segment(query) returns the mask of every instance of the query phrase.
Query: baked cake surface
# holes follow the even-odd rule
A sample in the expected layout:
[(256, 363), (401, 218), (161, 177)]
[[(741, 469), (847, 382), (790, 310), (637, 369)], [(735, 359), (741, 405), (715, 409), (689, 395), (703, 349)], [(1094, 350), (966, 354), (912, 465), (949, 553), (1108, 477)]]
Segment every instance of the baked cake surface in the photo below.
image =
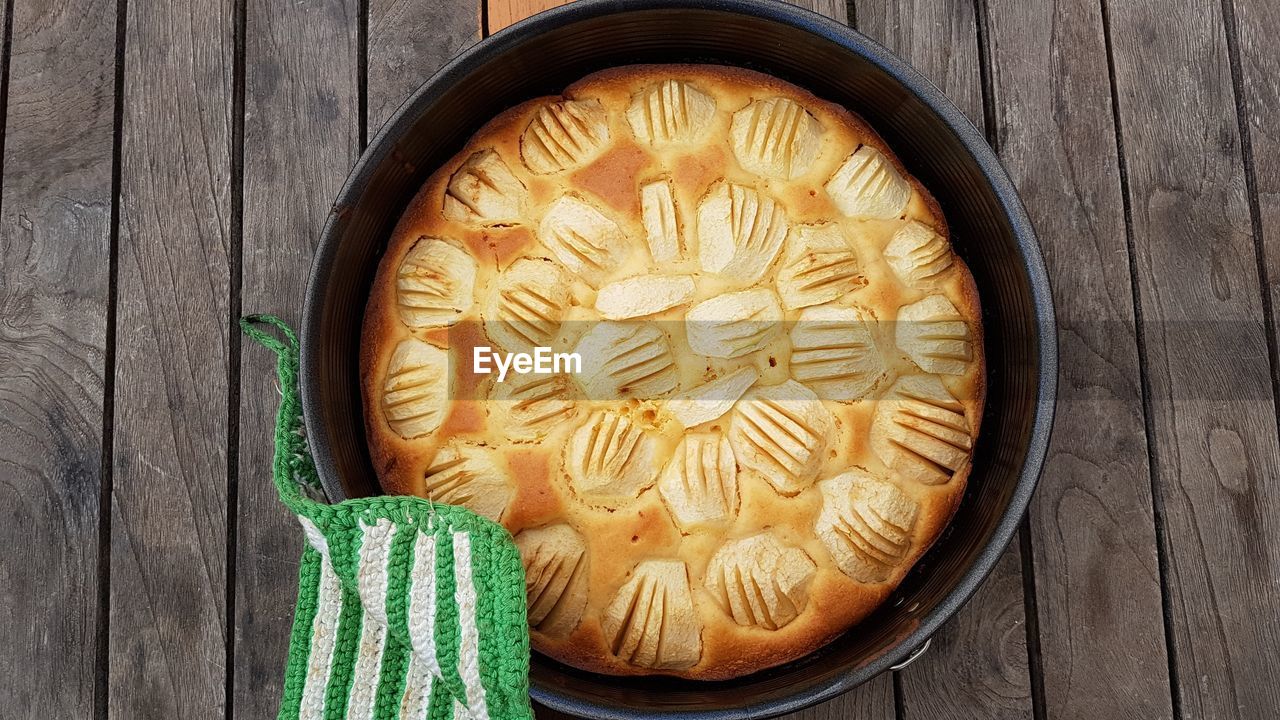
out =
[[(971, 275), (952, 249), (938, 205), (866, 123), (846, 110), (769, 76), (720, 66), (664, 65), (617, 68), (586, 77), (558, 96), (536, 99), (505, 112), (477, 132), (462, 151), (431, 176), (397, 225), (375, 278), (362, 333), (361, 378), (370, 451), (383, 488), (465, 505), (510, 529), (524, 557), (533, 648), (579, 668), (613, 674), (662, 673), (697, 679), (726, 679), (802, 657), (847, 630), (881, 603), (941, 532), (962, 497), (985, 397), (979, 301)], [(477, 346), (501, 353), (532, 352), (537, 346), (580, 356), (580, 372), (482, 374), (473, 366)]]

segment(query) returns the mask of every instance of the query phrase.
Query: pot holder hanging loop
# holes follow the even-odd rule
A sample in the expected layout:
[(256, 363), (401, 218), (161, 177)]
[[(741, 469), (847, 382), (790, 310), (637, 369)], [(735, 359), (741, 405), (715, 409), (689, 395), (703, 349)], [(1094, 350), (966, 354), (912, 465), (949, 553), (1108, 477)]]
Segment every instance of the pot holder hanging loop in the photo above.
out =
[(351, 499), (334, 504), (322, 503), (317, 471), (307, 445), (298, 392), (299, 343), (296, 334), (278, 318), (259, 314), (241, 319), (242, 332), (276, 354), (281, 400), (276, 422), (273, 479), (283, 504), (298, 517), (306, 537), (279, 720), (533, 720), (528, 693), (529, 648), (523, 566), (512, 537), (499, 525), (464, 508), (406, 496)]

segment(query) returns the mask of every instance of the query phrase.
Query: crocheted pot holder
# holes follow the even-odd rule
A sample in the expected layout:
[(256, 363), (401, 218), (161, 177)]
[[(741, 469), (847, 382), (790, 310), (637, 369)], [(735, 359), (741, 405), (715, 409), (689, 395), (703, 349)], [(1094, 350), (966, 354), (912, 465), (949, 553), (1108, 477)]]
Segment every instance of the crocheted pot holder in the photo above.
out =
[[(523, 568), (516, 546), (504, 528), (461, 507), (437, 504), (416, 497), (374, 497), (329, 504), (318, 501), (318, 477), (306, 443), (297, 388), (298, 346), (297, 336), (278, 318), (252, 315), (241, 320), (242, 332), (276, 353), (282, 398), (276, 422), (273, 478), (282, 502), (297, 515), (308, 541), (302, 555), (298, 595), (279, 720), (533, 720), (528, 694), (529, 649)], [(256, 326), (271, 325), (286, 339), (282, 342)]]

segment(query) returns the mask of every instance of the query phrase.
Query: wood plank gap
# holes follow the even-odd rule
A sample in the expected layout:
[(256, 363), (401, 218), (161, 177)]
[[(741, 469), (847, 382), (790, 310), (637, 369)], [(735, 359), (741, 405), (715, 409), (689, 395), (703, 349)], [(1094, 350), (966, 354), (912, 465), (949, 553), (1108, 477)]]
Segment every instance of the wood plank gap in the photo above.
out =
[(479, 0), (479, 29), (481, 38), (486, 38), (491, 34), (489, 28), (489, 0)]
[(1268, 349), (1273, 405), (1276, 415), (1277, 428), (1280, 428), (1280, 361), (1278, 354), (1275, 317), (1265, 253), (1264, 230), (1261, 214), (1250, 123), (1247, 114), (1247, 100), (1244, 88), (1238, 24), (1232, 0), (1221, 0), (1225, 28), (1230, 70), (1241, 144), (1241, 150), (1246, 186), (1246, 197), (1249, 210), (1258, 274), (1262, 293), (1262, 308), (1265, 321), (1265, 333)]
[[(12, 30), (14, 10), (14, 0), (5, 0), (4, 9), (3, 41), (2, 52), (0, 56), (0, 168), (3, 167), (6, 134), (4, 125), (8, 116), (8, 99), (10, 72), (10, 65), (12, 46)], [(0, 171), (0, 190), (3, 190), (3, 173)]]
[(233, 0), (233, 44), (231, 134), (230, 240), (228, 322), (227, 447), (227, 506), (226, 578), (224, 620), (226, 629), (225, 662), (224, 719), (230, 720), (234, 718), (237, 594), (236, 572), (238, 549), (239, 443), (240, 431), (241, 355), (241, 333), (239, 329), (239, 318), (242, 312), (244, 159), (246, 0)]
[(369, 0), (359, 0), (359, 5), (357, 35), (357, 57), (358, 135), (360, 152), (362, 155), (368, 143), (368, 133), (369, 125), (368, 121), (369, 71), (369, 53), (368, 49), (369, 33)]
[(848, 26), (856, 30), (858, 26), (857, 23), (857, 13), (856, 0), (847, 0), (846, 5), (846, 13)]
[(1165, 524), (1165, 509), (1157, 478), (1158, 459), (1153, 422), (1152, 391), (1148, 373), (1149, 363), (1146, 345), (1144, 312), (1141, 301), (1137, 266), (1138, 260), (1133, 230), (1130, 185), (1116, 75), (1109, 0), (1099, 0), (1117, 153), (1117, 160), (1125, 233), (1137, 348), (1139, 377), (1148, 463), (1148, 480), (1151, 486), (1154, 531), (1156, 538), (1156, 555), (1160, 585), (1163, 630), (1165, 643), (1173, 720), (1183, 719), (1181, 691), (1178, 679), (1178, 651), (1175, 641), (1172, 610), (1168, 587), (1168, 542)]
[(1025, 630), (1028, 661), (1028, 674), (1031, 694), (1033, 720), (1044, 720), (1048, 717), (1047, 713), (1044, 686), (1044, 673), (1040, 634), (1039, 612), (1036, 591), (1034, 560), (1034, 549), (1028, 514), (1023, 519), (1019, 527), (1018, 540), (1020, 544), (1023, 588)]
[(894, 709), (896, 720), (906, 720), (907, 716), (906, 713), (904, 697), (900, 672), (896, 670), (890, 670), (892, 681)]
[[(1000, 145), (993, 89), (990, 75), (992, 66), (990, 56), (989, 39), (989, 24), (986, 3), (981, 0), (973, 0), (980, 88), (983, 116), (983, 131), (988, 143), (997, 154), (1000, 152)], [(1023, 563), (1028, 562), (1024, 556)]]
[(114, 418), (115, 402), (117, 285), (119, 245), (123, 114), (123, 95), (127, 31), (127, 0), (117, 0), (113, 88), (113, 133), (109, 235), (108, 296), (106, 311), (103, 379), (104, 387), (100, 464), (100, 471), (97, 578), (98, 586), (95, 644), (95, 673), (94, 720), (107, 720), (110, 690), (110, 633), (112, 500), (114, 485)]

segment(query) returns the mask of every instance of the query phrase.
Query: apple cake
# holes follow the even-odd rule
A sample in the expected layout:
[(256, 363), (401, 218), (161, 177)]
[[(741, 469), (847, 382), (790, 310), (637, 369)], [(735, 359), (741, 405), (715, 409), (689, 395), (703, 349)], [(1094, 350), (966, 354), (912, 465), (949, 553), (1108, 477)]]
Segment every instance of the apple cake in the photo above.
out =
[[(373, 283), (362, 334), (361, 379), (370, 455), (384, 490), (463, 505), (509, 528), (525, 562), (529, 621), (534, 649), (578, 668), (610, 674), (666, 674), (695, 679), (728, 679), (801, 657), (848, 630), (884, 601), (945, 527), (963, 495), (984, 401), (982, 333), (977, 290), (965, 264), (953, 253), (941, 208), (870, 127), (852, 112), (767, 75), (720, 66), (658, 65), (610, 69), (505, 112), (481, 128), (458, 154), (431, 175), (397, 224)], [(508, 362), (506, 375), (478, 366), (481, 354)], [(529, 364), (539, 352), (552, 353), (564, 366)]]

